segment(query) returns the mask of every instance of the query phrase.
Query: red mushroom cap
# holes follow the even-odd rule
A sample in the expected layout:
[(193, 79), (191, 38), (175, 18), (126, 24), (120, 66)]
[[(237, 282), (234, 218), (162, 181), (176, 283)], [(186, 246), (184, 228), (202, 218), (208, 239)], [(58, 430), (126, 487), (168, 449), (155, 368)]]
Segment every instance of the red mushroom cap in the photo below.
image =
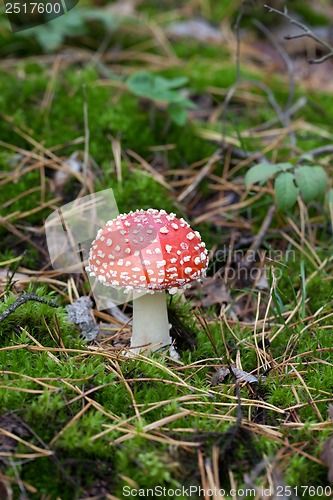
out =
[(100, 229), (90, 249), (88, 271), (106, 286), (122, 287), (126, 290), (139, 290), (154, 291), (168, 289), (171, 293), (187, 284), (204, 276), (208, 263), (208, 253), (198, 231), (193, 231), (185, 220), (177, 218), (175, 214), (167, 214), (165, 210), (148, 209), (123, 214), (108, 222), (104, 228)]

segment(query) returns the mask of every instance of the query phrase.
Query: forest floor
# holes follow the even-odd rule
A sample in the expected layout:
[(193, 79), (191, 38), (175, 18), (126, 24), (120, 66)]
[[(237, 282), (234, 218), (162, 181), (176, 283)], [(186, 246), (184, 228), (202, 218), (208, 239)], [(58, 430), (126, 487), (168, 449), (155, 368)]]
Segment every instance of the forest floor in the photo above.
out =
[[(333, 63), (329, 22), (333, 9), (323, 2), (314, 12), (310, 2), (293, 2), (292, 19), (257, 2), (255, 9), (245, 2), (177, 1), (132, 0), (107, 4), (82, 2), (65, 15), (39, 27), (12, 33), (4, 13), (0, 19), (0, 352), (0, 498), (52, 500), (146, 498), (314, 498), (331, 497), (333, 478), (332, 316), (333, 134)], [(151, 207), (177, 213), (199, 231), (209, 251), (210, 261), (206, 279), (168, 298), (171, 333), (180, 356), (178, 361), (163, 352), (129, 357), (124, 354), (131, 336), (132, 303), (99, 311), (85, 271), (77, 273), (51, 265), (44, 224), (48, 216), (75, 200), (103, 190), (112, 190), (119, 213)], [(88, 339), (67, 317), (67, 307), (85, 295), (92, 299), (91, 316), (98, 328), (97, 337)]]

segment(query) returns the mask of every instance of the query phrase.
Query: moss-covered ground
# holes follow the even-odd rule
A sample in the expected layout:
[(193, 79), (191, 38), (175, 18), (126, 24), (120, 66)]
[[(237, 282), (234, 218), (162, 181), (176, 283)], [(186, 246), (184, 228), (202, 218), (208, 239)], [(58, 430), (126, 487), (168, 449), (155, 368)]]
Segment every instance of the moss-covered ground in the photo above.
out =
[[(272, 180), (246, 190), (243, 176), (263, 155), (266, 162), (298, 162), (304, 154), (328, 172), (327, 192), (332, 184), (333, 91), (320, 69), (307, 73), (306, 51), (286, 57), (295, 63), (292, 80), (272, 45), (253, 27), (252, 18), (257, 17), (273, 31), (275, 22), (259, 1), (254, 11), (238, 2), (161, 2), (139, 1), (124, 18), (118, 3), (77, 6), (60, 30), (60, 20), (13, 35), (3, 14), (0, 23), (0, 316), (25, 292), (34, 293), (44, 301), (28, 300), (0, 321), (0, 498), (48, 500), (147, 498), (274, 498), (283, 497), (321, 498), (330, 495), (329, 473), (321, 452), (333, 429), (328, 409), (332, 403), (332, 295), (332, 205), (321, 199), (306, 203), (300, 198), (290, 210), (273, 211), (275, 198)], [(130, 324), (124, 324), (110, 311), (94, 311), (96, 323), (113, 332), (88, 342), (67, 319), (66, 306), (82, 295), (92, 295), (86, 275), (55, 271), (50, 264), (44, 233), (44, 220), (57, 208), (83, 194), (112, 188), (120, 212), (152, 207), (177, 213), (199, 230), (210, 251), (209, 273), (202, 284), (168, 299), (172, 332), (181, 356), (178, 362), (159, 352), (146, 356), (128, 357), (123, 354), (130, 336)], [(166, 102), (135, 96), (125, 85), (128, 76), (144, 70), (167, 79), (187, 77), (178, 94), (196, 103), (183, 124), (176, 124)], [(220, 29), (221, 39), (197, 40), (193, 31), (188, 38), (170, 36), (169, 25), (200, 17)], [(326, 24), (327, 14), (314, 12), (311, 2), (294, 2), (296, 11), (308, 25)], [(74, 152), (85, 171), (72, 172), (65, 163)], [(244, 370), (243, 378), (217, 376), (218, 369)], [(237, 30), (242, 39), (237, 61)], [(122, 311), (131, 318), (130, 303)], [(246, 260), (252, 251), (256, 263)]]

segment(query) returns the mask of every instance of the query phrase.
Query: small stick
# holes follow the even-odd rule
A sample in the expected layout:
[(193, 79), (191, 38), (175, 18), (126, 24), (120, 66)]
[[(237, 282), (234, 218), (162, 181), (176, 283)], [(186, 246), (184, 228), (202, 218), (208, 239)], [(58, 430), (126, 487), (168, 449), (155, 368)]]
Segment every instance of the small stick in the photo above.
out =
[(329, 144), (321, 147), (318, 147), (314, 149), (307, 151), (300, 157), (300, 160), (304, 159), (304, 156), (319, 156), (333, 153), (333, 144)]
[(268, 5), (263, 6), (268, 9), (269, 13), (275, 13), (280, 15), (286, 18), (290, 23), (295, 25), (300, 28), (304, 32), (298, 34), (292, 35), (288, 35), (284, 37), (287, 40), (291, 40), (303, 37), (307, 37), (312, 39), (327, 49), (328, 53), (321, 57), (307, 61), (311, 64), (320, 64), (328, 59), (333, 57), (333, 46), (318, 36), (311, 30), (306, 26), (289, 15), (286, 7), (285, 6), (284, 11), (280, 11)]
[[(265, 35), (268, 38), (283, 60), (286, 66), (288, 74), (289, 86), (288, 98), (283, 115), (283, 118), (285, 127), (289, 127), (291, 125), (290, 108), (293, 103), (295, 91), (294, 66), (292, 61), (287, 52), (279, 43), (274, 37), (267, 27), (258, 20), (254, 20), (253, 22)], [(291, 146), (292, 146), (291, 155), (294, 155), (294, 150), (296, 147), (296, 136), (295, 131), (291, 128), (289, 135)]]
[(84, 188), (86, 192), (88, 189), (88, 185), (87, 183), (88, 179), (89, 157), (89, 149), (90, 131), (89, 126), (88, 109), (87, 94), (85, 84), (82, 88), (83, 94), (83, 104), (84, 126), (84, 131), (85, 135), (84, 146), (83, 172), (84, 180)]
[(19, 259), (15, 265), (15, 267), (12, 272), (8, 282), (5, 288), (5, 291), (11, 290), (10, 289), (13, 283), (14, 277), (19, 267), (27, 253), (27, 250), (24, 250), (23, 254), (21, 255)]
[(0, 315), (0, 323), (4, 320), (20, 306), (27, 302), (28, 301), (36, 301), (50, 306), (51, 307), (60, 307), (58, 306), (60, 305), (55, 302), (44, 299), (33, 293), (24, 293), (17, 299), (1, 314)]
[[(255, 237), (249, 249), (248, 250), (247, 254), (250, 252), (255, 252), (259, 249), (269, 227), (276, 210), (276, 206), (275, 205), (271, 205), (263, 222), (260, 228), (258, 233)], [(249, 256), (245, 256), (245, 260), (248, 260)]]

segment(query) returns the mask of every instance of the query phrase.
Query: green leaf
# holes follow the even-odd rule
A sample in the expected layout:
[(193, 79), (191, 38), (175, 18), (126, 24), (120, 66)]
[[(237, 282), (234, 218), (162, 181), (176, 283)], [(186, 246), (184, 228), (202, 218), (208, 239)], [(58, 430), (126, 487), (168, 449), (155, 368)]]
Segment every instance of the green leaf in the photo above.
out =
[(170, 103), (182, 103), (184, 99), (184, 97), (178, 92), (170, 90), (156, 88), (154, 92), (150, 97), (152, 99), (156, 101), (158, 101)]
[(173, 99), (176, 93), (168, 90), (168, 86), (163, 83), (165, 79), (163, 79), (148, 72), (142, 71), (134, 74), (129, 77), (126, 82), (127, 88), (135, 95), (161, 101), (169, 101)]
[(188, 83), (188, 77), (176, 77), (171, 79), (167, 79), (163, 77), (159, 76), (155, 76), (156, 81), (156, 85), (162, 87), (166, 89), (173, 89), (181, 87)]
[(197, 104), (190, 100), (182, 96), (183, 98), (180, 102), (181, 106), (188, 109), (197, 109)]
[(50, 52), (54, 51), (60, 47), (66, 35), (60, 30), (58, 31), (53, 29), (49, 29), (44, 26), (40, 26), (36, 30), (35, 35), (36, 39), (40, 45), (46, 52)]
[(172, 79), (167, 79), (162, 77), (145, 71), (141, 71), (130, 76), (126, 81), (127, 88), (135, 95), (148, 98), (157, 101), (182, 104), (183, 106), (188, 108), (193, 107), (193, 104), (178, 91), (172, 89), (186, 83), (189, 80), (185, 77), (181, 77)]
[(127, 87), (130, 91), (136, 95), (142, 96), (146, 96), (150, 94), (154, 89), (152, 77), (151, 73), (145, 72), (138, 72), (128, 77), (126, 83)]
[(185, 108), (182, 106), (173, 103), (171, 104), (170, 104), (168, 108), (168, 112), (173, 122), (180, 126), (184, 126), (186, 122), (188, 117), (188, 114)]
[(299, 193), (299, 188), (295, 184), (294, 179), (294, 175), (290, 172), (282, 172), (276, 177), (274, 187), (275, 191), (277, 208), (280, 209), (288, 209), (292, 207), (296, 201)]
[(294, 160), (289, 161), (291, 162), (287, 162), (278, 163), (277, 165), (279, 169), (279, 171), (285, 171), (289, 170), (294, 167), (293, 163), (292, 162)]
[(259, 163), (253, 167), (248, 170), (245, 176), (245, 186), (247, 187), (250, 185), (257, 183), (263, 184), (266, 181), (280, 171), (279, 165), (276, 165), (268, 163)]
[(331, 189), (333, 188), (329, 189), (326, 195), (325, 200), (328, 206), (333, 208), (333, 189)]
[(95, 8), (91, 9), (87, 8), (88, 9), (80, 9), (84, 11), (84, 18), (88, 20), (92, 20), (99, 21), (103, 24), (106, 29), (111, 31), (117, 29), (118, 25), (119, 25), (119, 21), (117, 17), (114, 13), (110, 12), (105, 9), (99, 9)]
[(306, 203), (319, 198), (323, 196), (326, 190), (327, 182), (327, 177), (326, 173), (322, 167), (300, 166), (295, 171), (295, 175), (296, 181), (301, 193), (303, 201)]
[(314, 166), (316, 167), (312, 167), (316, 176), (317, 187), (318, 191), (317, 198), (323, 198), (327, 189), (328, 181), (328, 177), (326, 172), (323, 167), (318, 166)]
[(62, 44), (66, 37), (83, 36), (87, 31), (87, 23), (94, 20), (103, 23), (105, 28), (109, 30), (118, 28), (119, 21), (114, 14), (101, 9), (80, 8), (76, 8), (59, 17), (54, 19), (45, 25), (36, 26), (27, 30), (20, 32), (17, 36), (26, 37), (35, 37), (38, 42), (46, 52), (51, 52), (57, 50)]

